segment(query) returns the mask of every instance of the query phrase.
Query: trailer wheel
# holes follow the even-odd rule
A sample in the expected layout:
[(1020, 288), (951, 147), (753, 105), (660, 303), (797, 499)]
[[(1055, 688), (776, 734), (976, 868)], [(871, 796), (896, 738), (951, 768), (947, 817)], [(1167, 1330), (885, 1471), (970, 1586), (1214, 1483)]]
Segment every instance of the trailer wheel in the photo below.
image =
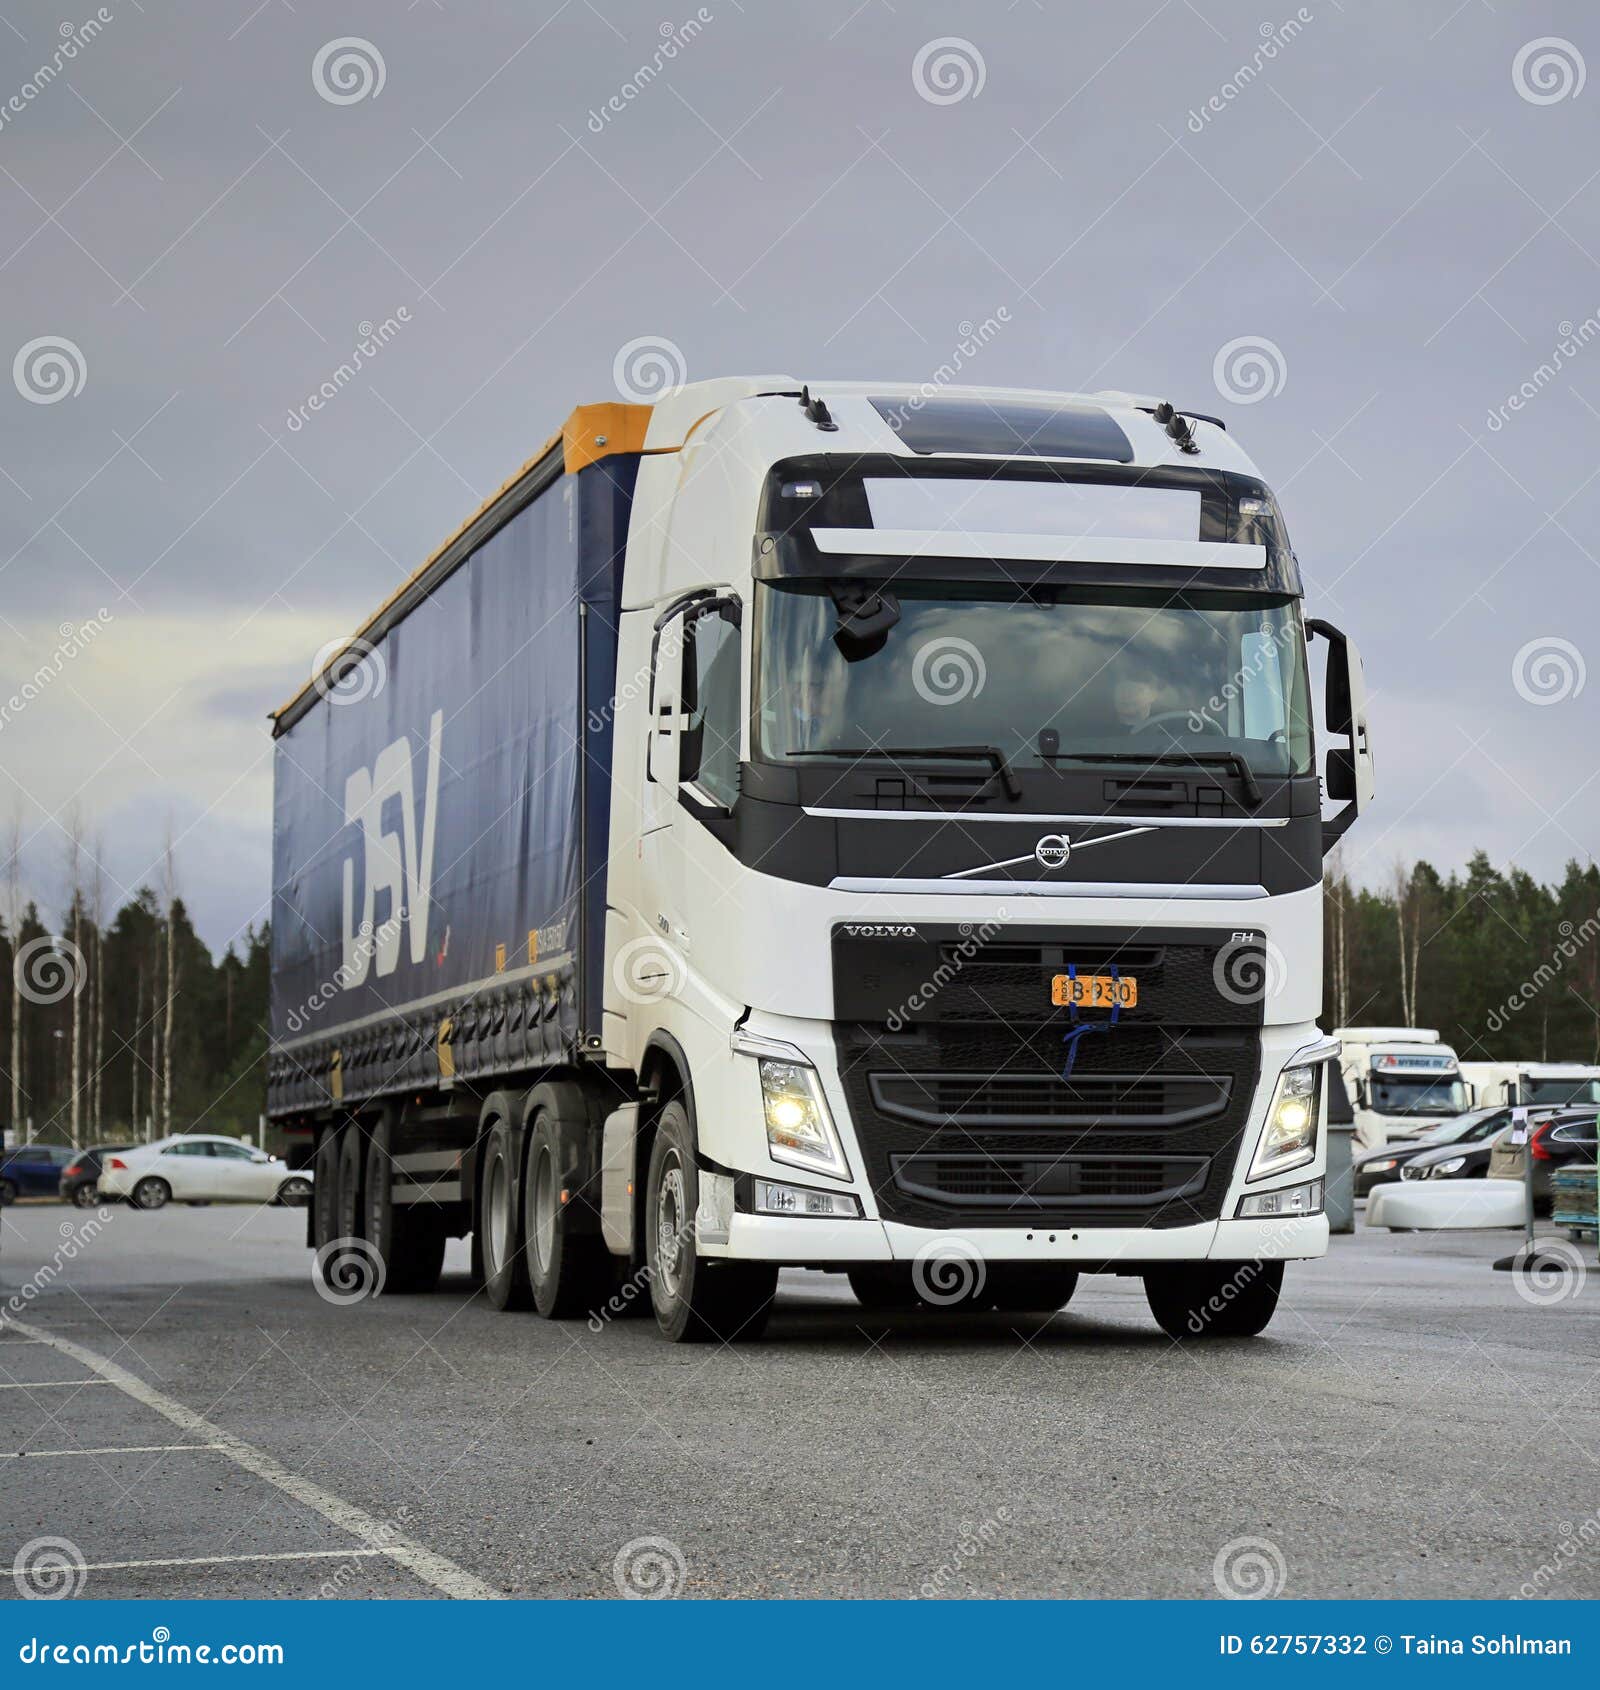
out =
[(311, 1233), (308, 1241), (315, 1250), (337, 1238), (339, 1152), (345, 1123), (325, 1130), (318, 1141), (313, 1166), (313, 1199), (311, 1209)]
[(552, 1107), (539, 1107), (533, 1116), (528, 1136), (527, 1159), (523, 1187), (523, 1219), (524, 1257), (535, 1308), (548, 1319), (575, 1318), (604, 1303), (611, 1290), (612, 1264), (601, 1238), (575, 1228), (570, 1187), (564, 1185), (565, 1149), (562, 1143), (561, 1120)]
[(354, 1240), (364, 1237), (364, 1217), (362, 1203), (362, 1193), (366, 1144), (366, 1136), (357, 1120), (346, 1123), (342, 1132), (337, 1165), (337, 1204), (334, 1225), (336, 1238)]
[(432, 1205), (394, 1205), (392, 1197), (395, 1145), (395, 1115), (387, 1110), (370, 1133), (366, 1158), (364, 1235), (384, 1262), (384, 1291), (390, 1293), (427, 1293), (436, 1288), (442, 1267), (446, 1238), (442, 1219)]
[(1004, 1312), (1054, 1313), (1066, 1305), (1075, 1293), (1079, 1278), (1077, 1270), (1053, 1265), (1042, 1266), (1002, 1263), (989, 1268), (985, 1290), (987, 1300), (993, 1308)]
[(1145, 1273), (1146, 1299), (1155, 1318), (1168, 1336), (1178, 1340), (1254, 1337), (1267, 1327), (1277, 1306), (1283, 1278), (1283, 1262), (1250, 1262), (1177, 1264)]
[(527, 1266), (518, 1175), (518, 1135), (509, 1119), (497, 1118), (485, 1144), (482, 1162), (478, 1229), (482, 1234), (484, 1288), (489, 1301), (500, 1311), (527, 1308), (533, 1301)]
[(652, 1148), (645, 1207), (645, 1245), (653, 1306), (662, 1332), (674, 1342), (749, 1342), (760, 1338), (768, 1322), (777, 1280), (777, 1266), (760, 1263), (714, 1261), (697, 1255), (694, 1225), (699, 1202), (697, 1165), (692, 1131), (684, 1105), (675, 1098), (663, 1108)]

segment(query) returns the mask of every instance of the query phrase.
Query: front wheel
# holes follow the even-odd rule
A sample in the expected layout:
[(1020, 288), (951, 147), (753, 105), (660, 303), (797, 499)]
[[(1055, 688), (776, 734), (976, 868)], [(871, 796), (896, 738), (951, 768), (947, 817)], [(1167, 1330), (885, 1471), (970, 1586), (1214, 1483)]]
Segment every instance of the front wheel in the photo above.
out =
[(71, 1194), (71, 1200), (74, 1205), (80, 1208), (94, 1207), (98, 1199), (98, 1193), (96, 1185), (92, 1182), (83, 1182), (73, 1188)]
[(1271, 1321), (1279, 1299), (1283, 1277), (1283, 1262), (1250, 1261), (1234, 1263), (1178, 1263), (1145, 1273), (1145, 1289), (1151, 1312), (1167, 1335), (1177, 1340), (1250, 1337), (1260, 1334)]
[(147, 1176), (137, 1182), (133, 1189), (132, 1196), (133, 1205), (137, 1208), (151, 1211), (163, 1208), (170, 1200), (172, 1195), (171, 1188), (166, 1180), (155, 1176)]
[(19, 1194), (18, 1187), (15, 1182), (9, 1179), (0, 1180), (0, 1206), (8, 1206), (16, 1202)]
[(310, 1181), (301, 1176), (292, 1176), (282, 1182), (276, 1195), (276, 1201), (279, 1205), (301, 1207), (307, 1203), (312, 1193), (312, 1185)]
[(653, 1304), (662, 1333), (674, 1342), (746, 1342), (758, 1339), (767, 1325), (777, 1282), (777, 1266), (759, 1263), (715, 1261), (697, 1255), (694, 1221), (699, 1205), (698, 1172), (692, 1131), (684, 1105), (675, 1099), (664, 1107), (652, 1148), (645, 1209), (646, 1253)]

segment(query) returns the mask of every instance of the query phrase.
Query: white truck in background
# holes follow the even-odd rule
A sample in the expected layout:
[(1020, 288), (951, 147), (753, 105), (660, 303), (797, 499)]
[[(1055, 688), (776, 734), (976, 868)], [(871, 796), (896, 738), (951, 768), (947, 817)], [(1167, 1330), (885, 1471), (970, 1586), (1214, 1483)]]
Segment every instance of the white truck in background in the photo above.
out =
[(1460, 1072), (1471, 1090), (1474, 1106), (1521, 1105), (1600, 1105), (1600, 1065), (1539, 1062), (1467, 1062), (1460, 1065)]
[(1332, 1036), (1342, 1041), (1341, 1069), (1354, 1116), (1356, 1149), (1375, 1149), (1393, 1140), (1412, 1140), (1472, 1106), (1472, 1097), (1454, 1049), (1442, 1042), (1436, 1029), (1378, 1026), (1337, 1028)]

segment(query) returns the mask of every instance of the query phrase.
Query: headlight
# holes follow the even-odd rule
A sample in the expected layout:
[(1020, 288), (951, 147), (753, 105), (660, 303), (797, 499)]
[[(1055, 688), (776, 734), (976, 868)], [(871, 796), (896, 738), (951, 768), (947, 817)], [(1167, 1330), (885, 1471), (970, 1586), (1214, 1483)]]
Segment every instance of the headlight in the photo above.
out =
[(1315, 1157), (1318, 1119), (1320, 1065), (1285, 1068), (1279, 1078), (1247, 1179), (1254, 1181), (1307, 1163)]
[(1462, 1169), (1466, 1164), (1466, 1156), (1459, 1156), (1442, 1161), (1431, 1166), (1430, 1176), (1434, 1177), (1453, 1174)]
[(764, 1056), (758, 1060), (769, 1152), (774, 1160), (847, 1180), (849, 1172), (816, 1071), (803, 1061)]
[(1397, 1158), (1387, 1158), (1361, 1164), (1359, 1171), (1363, 1173), (1388, 1171), (1397, 1165)]

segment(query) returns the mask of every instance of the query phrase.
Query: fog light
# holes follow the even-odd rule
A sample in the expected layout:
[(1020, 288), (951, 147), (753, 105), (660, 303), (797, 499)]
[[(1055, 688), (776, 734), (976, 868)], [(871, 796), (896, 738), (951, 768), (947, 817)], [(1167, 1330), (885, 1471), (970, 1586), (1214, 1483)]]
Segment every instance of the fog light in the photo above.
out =
[(1320, 1214), (1324, 1205), (1324, 1181), (1320, 1178), (1303, 1184), (1242, 1197), (1237, 1212), (1238, 1218), (1268, 1218)]
[(819, 1191), (758, 1179), (754, 1183), (754, 1208), (757, 1213), (835, 1218), (859, 1218), (861, 1211), (858, 1200), (850, 1194)]

